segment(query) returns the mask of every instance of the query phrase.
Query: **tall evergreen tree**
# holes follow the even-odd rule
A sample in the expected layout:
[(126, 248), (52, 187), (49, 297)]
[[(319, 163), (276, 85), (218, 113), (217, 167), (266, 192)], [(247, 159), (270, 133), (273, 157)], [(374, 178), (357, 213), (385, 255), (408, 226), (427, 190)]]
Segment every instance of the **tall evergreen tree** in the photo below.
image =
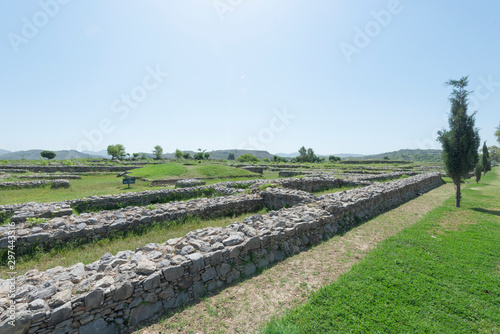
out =
[(500, 122), (499, 125), (496, 129), (495, 135), (499, 144), (500, 144)]
[(474, 172), (476, 180), (476, 184), (477, 182), (478, 184), (481, 179), (483, 169), (481, 160), (476, 166)]
[(468, 103), (467, 96), (471, 93), (465, 89), (469, 83), (467, 75), (459, 80), (449, 80), (445, 85), (454, 87), (449, 100), (451, 104), (451, 110), (449, 116), (449, 130), (444, 129), (438, 132), (438, 139), (441, 143), (443, 148), (443, 158), (445, 169), (448, 175), (452, 179), (456, 189), (456, 207), (460, 207), (461, 193), (460, 184), (461, 180), (468, 177), (470, 172), (473, 171), (479, 159), (478, 152), (480, 141), (478, 130), (475, 126), (475, 113), (467, 115)]
[(482, 148), (482, 162), (484, 176), (488, 171), (492, 170), (491, 169), (491, 162), (490, 160), (488, 147), (486, 145), (486, 141), (485, 141)]

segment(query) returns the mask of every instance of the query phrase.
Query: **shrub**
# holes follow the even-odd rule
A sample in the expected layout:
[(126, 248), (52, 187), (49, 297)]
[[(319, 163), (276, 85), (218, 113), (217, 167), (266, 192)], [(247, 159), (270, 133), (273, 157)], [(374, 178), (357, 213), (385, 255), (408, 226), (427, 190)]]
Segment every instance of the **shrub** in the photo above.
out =
[(240, 156), (237, 159), (238, 162), (243, 162), (241, 163), (249, 162), (247, 163), (259, 162), (259, 160), (256, 156), (249, 154), (244, 154)]
[(481, 179), (482, 174), (483, 170), (483, 167), (481, 162), (479, 162), (475, 167), (474, 172), (476, 180), (476, 184), (477, 182), (478, 184)]

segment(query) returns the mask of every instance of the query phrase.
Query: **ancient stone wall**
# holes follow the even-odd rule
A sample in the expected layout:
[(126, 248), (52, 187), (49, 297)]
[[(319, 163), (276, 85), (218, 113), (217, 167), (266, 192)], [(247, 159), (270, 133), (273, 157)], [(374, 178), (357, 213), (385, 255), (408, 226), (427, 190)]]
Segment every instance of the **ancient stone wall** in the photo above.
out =
[[(250, 217), (226, 227), (202, 229), (190, 232), (181, 238), (169, 240), (161, 244), (150, 244), (134, 251), (120, 251), (116, 255), (106, 254), (99, 260), (87, 265), (77, 264), (69, 268), (59, 267), (42, 272), (34, 270), (16, 278), (16, 333), (69, 333), (74, 334), (131, 332), (145, 322), (155, 320), (167, 310), (171, 310), (202, 297), (206, 292), (221, 288), (243, 276), (251, 275), (261, 268), (304, 250), (335, 234), (338, 230), (348, 228), (360, 219), (372, 217), (442, 184), (439, 174), (433, 173), (322, 196), (310, 203)], [(9, 281), (0, 279), (0, 333), (10, 333), (8, 301)], [(271, 193), (280, 188), (265, 190)]]
[(222, 196), (236, 194), (238, 190), (213, 185), (213, 186), (187, 188), (181, 189), (165, 189), (139, 192), (123, 193), (114, 195), (96, 196), (60, 202), (42, 203), (35, 203), (35, 202), (5, 205), (0, 205), (0, 212), (9, 212), (12, 216), (11, 221), (17, 223), (26, 221), (26, 218), (47, 218), (58, 217), (72, 214), (72, 208), (80, 212), (106, 210), (110, 210), (132, 206), (142, 206), (155, 203), (161, 203), (201, 196)]
[(60, 178), (69, 179), (81, 179), (81, 175), (61, 174), (38, 174), (34, 175), (26, 175), (16, 176), (23, 179), (62, 179)]
[(136, 166), (66, 166), (62, 165), (54, 166), (46, 166), (24, 165), (2, 165), (1, 168), (4, 171), (10, 172), (12, 170), (23, 170), (32, 172), (51, 173), (62, 172), (71, 173), (76, 172), (80, 173), (93, 172), (119, 172), (128, 171), (137, 168), (141, 168)]
[(0, 182), (0, 189), (2, 188), (6, 189), (11, 188), (19, 189), (26, 188), (34, 188), (43, 186), (47, 184), (52, 184), (53, 189), (54, 188), (60, 188), (63, 183), (65, 185), (62, 187), (69, 187), (69, 181), (57, 178), (58, 179), (50, 180), (25, 181), (5, 182)]

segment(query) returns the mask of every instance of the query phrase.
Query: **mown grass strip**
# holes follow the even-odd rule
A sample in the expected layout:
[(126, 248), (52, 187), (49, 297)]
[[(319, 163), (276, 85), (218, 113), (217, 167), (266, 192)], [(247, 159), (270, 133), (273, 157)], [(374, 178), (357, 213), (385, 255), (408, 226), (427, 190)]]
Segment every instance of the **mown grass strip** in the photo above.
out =
[[(28, 254), (16, 257), (16, 272), (21, 275), (30, 270), (35, 269), (42, 271), (58, 266), (68, 267), (80, 262), (88, 264), (99, 259), (106, 253), (116, 254), (118, 251), (131, 250), (144, 246), (149, 243), (162, 243), (170, 239), (181, 237), (191, 231), (208, 227), (223, 227), (232, 224), (236, 218), (239, 222), (246, 217), (256, 214), (262, 214), (267, 212), (267, 209), (263, 209), (258, 212), (209, 220), (204, 220), (198, 217), (191, 217), (181, 220), (157, 223), (141, 228), (135, 230), (117, 233), (107, 238), (100, 239), (91, 243), (84, 244), (78, 240), (68, 244), (60, 245), (46, 252), (41, 248), (35, 248)], [(9, 278), (6, 256), (2, 256), (0, 263), (0, 278), (4, 279)]]
[(387, 333), (422, 333), (426, 332), (455, 333), (498, 333), (500, 329), (500, 194), (500, 169), (496, 168), (484, 178), (479, 185), (469, 183), (464, 190), (462, 208), (455, 208), (453, 195), (440, 207), (429, 213), (421, 221), (382, 243), (363, 260), (335, 282), (314, 293), (306, 304), (287, 312), (284, 317), (271, 321), (261, 333), (364, 333), (368, 332)]

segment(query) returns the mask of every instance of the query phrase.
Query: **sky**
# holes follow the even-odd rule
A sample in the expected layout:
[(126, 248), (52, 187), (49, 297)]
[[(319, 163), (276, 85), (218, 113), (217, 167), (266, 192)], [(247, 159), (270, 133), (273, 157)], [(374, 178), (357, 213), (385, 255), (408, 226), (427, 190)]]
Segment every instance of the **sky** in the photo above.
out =
[(310, 147), (318, 154), (350, 153), (373, 154), (403, 149), (440, 149), (435, 133), (447, 126), (451, 88), (444, 85), (447, 80), (469, 76), (469, 112), (477, 111), (476, 122), (482, 141), (498, 145), (493, 134), (500, 121), (500, 2), (496, 0), (471, 1), (391, 0), (356, 1), (340, 0), (99, 0), (2, 1), (0, 5), (0, 149), (13, 151), (30, 149), (100, 151), (112, 144), (123, 144), (128, 152), (151, 152), (155, 145), (161, 145), (166, 153), (181, 150), (253, 149), (287, 153), (296, 152), (301, 146)]

